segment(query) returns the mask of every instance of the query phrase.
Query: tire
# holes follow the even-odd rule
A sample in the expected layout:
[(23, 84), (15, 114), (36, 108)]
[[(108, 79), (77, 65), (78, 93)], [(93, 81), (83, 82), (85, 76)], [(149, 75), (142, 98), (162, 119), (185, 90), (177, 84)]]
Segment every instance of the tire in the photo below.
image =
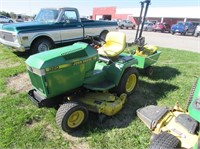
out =
[(176, 32), (171, 32), (172, 35), (176, 34), (174, 33)]
[(117, 95), (119, 96), (123, 93), (126, 93), (128, 96), (132, 94), (134, 91), (137, 85), (138, 79), (138, 73), (137, 69), (133, 68), (128, 68), (128, 70), (127, 68), (121, 78), (119, 85), (117, 86), (115, 90), (116, 90)]
[(74, 131), (78, 129), (81, 125), (85, 123), (88, 117), (88, 110), (83, 106), (75, 102), (68, 102), (62, 105), (61, 105), (56, 114), (56, 121), (59, 127), (64, 131), (69, 133)]
[(181, 146), (181, 141), (176, 137), (171, 134), (167, 133), (168, 132), (164, 132), (162, 133), (157, 135), (154, 140), (150, 143), (149, 149), (167, 149), (180, 148)]
[(195, 37), (198, 37), (199, 35), (199, 33), (194, 34)]
[(123, 25), (120, 27), (123, 29), (125, 29), (125, 26)]
[(11, 20), (9, 20), (9, 23), (13, 23), (13, 21)]
[(191, 104), (192, 100), (196, 87), (198, 80), (198, 78), (194, 83), (190, 91), (189, 97), (188, 98), (186, 107), (186, 111), (188, 111), (189, 105)]
[(53, 48), (54, 46), (53, 42), (48, 39), (44, 38), (40, 38), (36, 40), (35, 40), (32, 45), (31, 48), (31, 54), (34, 54), (42, 52), (47, 51)]

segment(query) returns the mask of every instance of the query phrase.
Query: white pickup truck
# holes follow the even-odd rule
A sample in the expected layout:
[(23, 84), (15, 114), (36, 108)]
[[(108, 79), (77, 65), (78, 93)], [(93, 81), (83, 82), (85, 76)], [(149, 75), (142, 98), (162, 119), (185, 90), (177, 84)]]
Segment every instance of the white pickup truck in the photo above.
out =
[(19, 51), (23, 52), (29, 50), (32, 54), (44, 51), (51, 49), (60, 44), (79, 41), (85, 39), (87, 35), (96, 36), (103, 36), (100, 38), (105, 38), (106, 34), (110, 31), (117, 30), (117, 23), (109, 21), (95, 21), (93, 20), (81, 21), (78, 10), (75, 8), (65, 8), (53, 9), (48, 8), (44, 9), (41, 9), (37, 16), (35, 17), (34, 21), (30, 22), (17, 23), (11, 24), (5, 24), (1, 26), (0, 31), (0, 43), (8, 46), (13, 47)]

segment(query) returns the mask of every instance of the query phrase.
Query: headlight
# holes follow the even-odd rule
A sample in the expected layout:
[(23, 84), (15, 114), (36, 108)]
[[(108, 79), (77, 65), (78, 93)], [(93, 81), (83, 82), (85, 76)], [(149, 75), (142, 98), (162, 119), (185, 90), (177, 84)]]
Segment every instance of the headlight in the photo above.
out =
[(44, 69), (36, 69), (31, 67), (27, 65), (27, 69), (31, 72), (40, 76), (44, 76), (46, 74)]
[(19, 36), (20, 35), (13, 35), (13, 40), (16, 44), (17, 43), (21, 44), (21, 40)]

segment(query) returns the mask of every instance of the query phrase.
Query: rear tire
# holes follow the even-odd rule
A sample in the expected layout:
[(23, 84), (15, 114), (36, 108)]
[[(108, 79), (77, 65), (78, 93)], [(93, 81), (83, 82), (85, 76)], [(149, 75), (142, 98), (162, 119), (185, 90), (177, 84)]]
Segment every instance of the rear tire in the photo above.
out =
[(47, 51), (53, 48), (54, 46), (53, 42), (48, 39), (44, 38), (40, 38), (36, 40), (35, 40), (32, 45), (31, 48), (31, 54), (34, 54), (42, 52)]
[(127, 68), (121, 78), (119, 85), (117, 86), (115, 90), (116, 90), (117, 95), (121, 95), (123, 93), (127, 94), (128, 96), (132, 94), (134, 91), (137, 85), (138, 79), (138, 73), (137, 69), (133, 68), (128, 68), (128, 70)]
[(64, 131), (69, 133), (78, 129), (81, 125), (85, 123), (88, 117), (88, 110), (83, 106), (75, 102), (68, 102), (62, 105), (61, 105), (56, 114), (56, 121), (59, 127)]
[(180, 148), (181, 146), (181, 141), (176, 137), (171, 134), (167, 133), (168, 132), (164, 132), (162, 133), (157, 135), (153, 141), (152, 139), (151, 145), (150, 143), (149, 149), (167, 149)]

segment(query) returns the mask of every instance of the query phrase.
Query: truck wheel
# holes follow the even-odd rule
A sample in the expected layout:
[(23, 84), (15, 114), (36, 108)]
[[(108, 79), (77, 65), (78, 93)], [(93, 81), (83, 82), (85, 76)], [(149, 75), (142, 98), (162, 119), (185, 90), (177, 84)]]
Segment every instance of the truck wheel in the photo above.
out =
[(192, 100), (196, 87), (198, 80), (198, 78), (194, 83), (190, 91), (190, 92), (187, 103), (186, 107), (186, 111), (188, 111), (189, 105), (191, 104)]
[(11, 20), (9, 20), (9, 23), (13, 23), (13, 21)]
[(138, 79), (138, 73), (137, 69), (133, 68), (129, 68), (125, 70), (124, 74), (123, 74), (119, 84), (116, 88), (117, 95), (121, 95), (122, 93), (126, 93), (127, 95), (131, 95), (134, 91), (137, 85)]
[(33, 43), (31, 47), (31, 54), (33, 54), (42, 52), (47, 51), (53, 48), (54, 46), (53, 42), (52, 42), (48, 39), (42, 38), (40, 38), (35, 41)]
[(176, 34), (174, 33), (176, 32), (171, 32), (172, 35)]
[(83, 106), (75, 102), (69, 102), (62, 105), (61, 105), (56, 114), (56, 121), (58, 125), (63, 131), (67, 132), (71, 132), (77, 129), (85, 122), (86, 122), (88, 115), (88, 110)]
[(198, 37), (199, 35), (199, 33), (194, 34), (195, 37)]
[(149, 149), (163, 149), (161, 148), (165, 149), (180, 148), (181, 146), (181, 141), (176, 137), (171, 134), (167, 133), (168, 132), (164, 132), (162, 133), (157, 135), (154, 140), (150, 143)]

